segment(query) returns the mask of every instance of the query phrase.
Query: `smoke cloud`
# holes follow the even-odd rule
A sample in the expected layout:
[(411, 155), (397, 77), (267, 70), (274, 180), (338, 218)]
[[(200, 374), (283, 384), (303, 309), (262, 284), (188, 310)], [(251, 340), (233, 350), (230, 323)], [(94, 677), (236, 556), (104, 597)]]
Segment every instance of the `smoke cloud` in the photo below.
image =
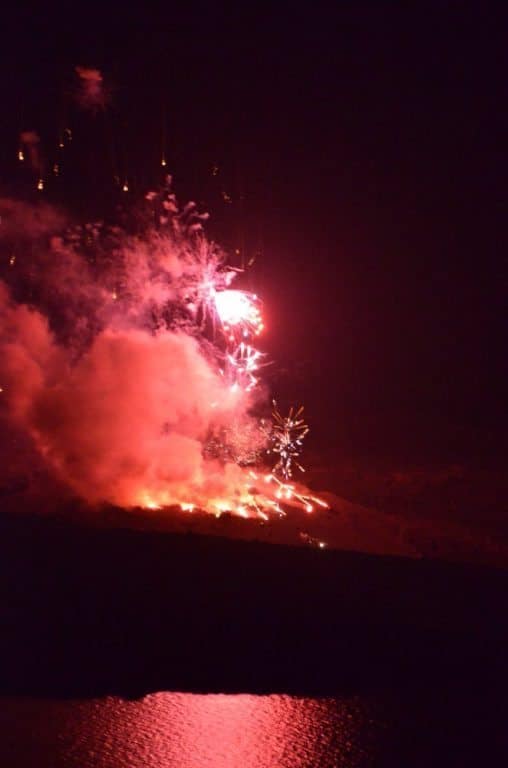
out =
[[(250, 414), (254, 397), (242, 389), (231, 389), (221, 372), (220, 358), (212, 343), (200, 295), (204, 264), (220, 273), (221, 256), (198, 230), (190, 234), (176, 208), (168, 229), (132, 235), (99, 223), (70, 227), (63, 216), (51, 208), (1, 200), (0, 249), (3, 279), (0, 283), (0, 309), (1, 403), (11, 424), (27, 433), (51, 470), (80, 496), (91, 502), (109, 501), (124, 506), (190, 503), (205, 507), (209, 499), (231, 494), (245, 470), (205, 449), (211, 438), (234, 425), (239, 432), (257, 434), (256, 421)], [(17, 261), (7, 258), (15, 243)]]
[(75, 71), (79, 81), (76, 97), (77, 102), (82, 108), (94, 111), (105, 108), (109, 100), (109, 94), (104, 85), (102, 74), (99, 69), (95, 68), (80, 66), (76, 66)]

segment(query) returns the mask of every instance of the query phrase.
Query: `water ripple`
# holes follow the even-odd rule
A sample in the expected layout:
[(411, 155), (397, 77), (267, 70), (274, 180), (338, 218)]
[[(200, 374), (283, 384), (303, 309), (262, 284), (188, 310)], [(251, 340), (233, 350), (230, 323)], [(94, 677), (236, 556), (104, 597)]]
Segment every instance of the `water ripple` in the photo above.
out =
[(25, 699), (11, 699), (0, 708), (0, 727), (3, 738), (0, 747), (0, 765), (30, 768), (37, 766), (93, 768), (166, 768), (171, 765), (186, 768), (303, 768), (309, 766), (354, 768), (371, 764), (371, 747), (381, 726), (371, 718), (366, 703), (358, 698), (328, 699), (299, 698), (282, 695), (270, 696), (158, 693), (137, 701), (127, 701), (114, 697), (84, 701), (56, 701)]

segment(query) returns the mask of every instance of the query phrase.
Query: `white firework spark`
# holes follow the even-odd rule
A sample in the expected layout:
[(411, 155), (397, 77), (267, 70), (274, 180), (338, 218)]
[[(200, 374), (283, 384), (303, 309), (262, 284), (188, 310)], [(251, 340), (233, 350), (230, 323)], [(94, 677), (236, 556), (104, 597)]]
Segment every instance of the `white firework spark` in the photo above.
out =
[(279, 457), (272, 470), (273, 474), (282, 477), (286, 482), (292, 478), (294, 464), (301, 472), (305, 471), (298, 459), (303, 449), (303, 441), (310, 430), (303, 417), (304, 407), (295, 408), (291, 407), (287, 416), (282, 416), (275, 401), (273, 401), (272, 426), (270, 437), (272, 445), (270, 451)]

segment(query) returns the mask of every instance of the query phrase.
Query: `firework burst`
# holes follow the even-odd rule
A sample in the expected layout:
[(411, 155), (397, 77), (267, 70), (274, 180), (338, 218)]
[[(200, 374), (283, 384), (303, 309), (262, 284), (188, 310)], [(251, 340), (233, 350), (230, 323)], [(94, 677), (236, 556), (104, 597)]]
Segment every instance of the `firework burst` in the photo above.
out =
[(272, 422), (272, 427), (270, 435), (271, 447), (268, 451), (278, 456), (278, 460), (272, 469), (273, 475), (282, 477), (284, 481), (289, 481), (293, 475), (293, 464), (302, 472), (306, 471), (297, 459), (302, 453), (304, 439), (310, 430), (303, 417), (304, 407), (295, 408), (291, 407), (287, 416), (282, 416), (275, 401), (273, 401)]
[[(192, 203), (180, 211), (176, 198), (170, 191), (171, 178), (169, 176), (168, 193), (164, 206), (164, 224), (168, 224), (184, 249), (186, 262), (190, 265), (185, 283), (184, 301), (202, 335), (210, 326), (220, 374), (231, 392), (250, 397), (260, 383), (259, 371), (265, 354), (254, 345), (264, 329), (261, 301), (255, 293), (230, 287), (243, 270), (228, 265), (223, 253), (205, 239), (202, 232), (203, 217)], [(326, 508), (327, 504), (293, 483), (293, 468), (305, 471), (299, 460), (309, 428), (303, 417), (303, 407), (291, 408), (287, 416), (282, 416), (274, 400), (270, 426), (263, 420), (253, 426), (253, 420), (232, 420), (229, 425), (218, 430), (212, 430), (204, 444), (203, 454), (206, 458), (219, 461), (225, 468), (232, 462), (242, 470), (227, 497), (208, 496), (206, 501), (180, 501), (180, 510), (191, 512), (203, 506), (218, 516), (225, 512), (231, 512), (242, 517), (257, 517), (266, 521), (270, 514), (285, 515), (284, 507), (297, 507), (310, 514), (317, 506)], [(260, 469), (262, 455), (268, 453), (276, 455), (277, 461), (269, 473)], [(157, 506), (171, 502), (163, 493)]]
[[(307, 512), (326, 504), (293, 481), (293, 469), (303, 470), (299, 459), (307, 429), (301, 407), (283, 416), (274, 403), (271, 425), (259, 419), (264, 397), (260, 372), (266, 356), (257, 345), (263, 330), (262, 303), (257, 295), (232, 285), (243, 277), (243, 270), (228, 264), (225, 254), (204, 236), (203, 223), (207, 217), (192, 203), (180, 208), (168, 178), (163, 190), (147, 194), (147, 226), (132, 233), (96, 222), (66, 229), (53, 214), (40, 222), (26, 206), (13, 205), (6, 211), (3, 233), (26, 233), (30, 222), (35, 245), (31, 252), (40, 269), (15, 255), (10, 238), (5, 279), (39, 297), (33, 311), (16, 304), (6, 288), (0, 292), (0, 346), (5, 372), (5, 394), (14, 418), (29, 432), (45, 459), (73, 490), (93, 503), (108, 501), (122, 506), (155, 509), (178, 507), (187, 514), (199, 509), (219, 516), (226, 512), (263, 521), (274, 515), (284, 516), (291, 506)], [(44, 251), (40, 237), (61, 226)], [(271, 471), (263, 466), (268, 452), (277, 458)], [(31, 361), (26, 370), (19, 369), (20, 360)], [(24, 327), (32, 323), (39, 329), (36, 334)], [(17, 328), (15, 345), (9, 333)]]

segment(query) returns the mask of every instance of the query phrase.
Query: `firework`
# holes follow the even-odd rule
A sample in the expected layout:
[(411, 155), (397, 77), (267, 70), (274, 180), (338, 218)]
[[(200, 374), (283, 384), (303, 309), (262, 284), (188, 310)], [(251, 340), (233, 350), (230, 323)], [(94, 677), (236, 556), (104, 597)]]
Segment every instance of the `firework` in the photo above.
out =
[(271, 444), (270, 452), (277, 455), (278, 459), (272, 470), (273, 474), (282, 477), (286, 482), (292, 478), (294, 465), (302, 472), (306, 471), (296, 458), (301, 455), (303, 448), (303, 441), (310, 430), (303, 417), (304, 407), (300, 406), (296, 411), (292, 406), (287, 416), (282, 416), (273, 400), (272, 427), (270, 436)]
[[(146, 210), (136, 210), (128, 222), (140, 189), (129, 163), (119, 168), (113, 163), (112, 173), (120, 198), (118, 222), (108, 225), (98, 221), (66, 228), (64, 219), (47, 204), (34, 207), (11, 204), (3, 216), (0, 239), (10, 233), (1, 262), (12, 269), (5, 269), (6, 290), (0, 281), (0, 350), (11, 412), (32, 437), (46, 460), (71, 488), (89, 501), (157, 509), (176, 505), (189, 514), (198, 508), (219, 516), (225, 512), (266, 520), (273, 514), (283, 516), (291, 505), (307, 512), (326, 505), (292, 480), (295, 470), (303, 471), (300, 459), (307, 428), (301, 407), (283, 417), (275, 403), (269, 427), (261, 417), (265, 407), (261, 372), (267, 357), (258, 344), (264, 328), (262, 300), (241, 283), (253, 261), (237, 248), (235, 258), (241, 257), (241, 268), (230, 263), (225, 253), (203, 232), (208, 216), (193, 200), (180, 206), (167, 173), (161, 187), (144, 195)], [(64, 154), (71, 141), (79, 151), (80, 136), (73, 137), (72, 128), (59, 126), (57, 152), (44, 159), (39, 136), (33, 129), (21, 132), (16, 148), (19, 163), (31, 170), (34, 189), (43, 194), (65, 170)], [(73, 98), (83, 108), (95, 112), (108, 106), (111, 94), (98, 68), (77, 66)], [(166, 116), (163, 108), (160, 167), (167, 167)], [(12, 237), (19, 237), (19, 253), (30, 252), (33, 265), (26, 258), (16, 262)], [(31, 308), (18, 307), (12, 296), (24, 294), (31, 297)], [(233, 197), (221, 186), (224, 201), (231, 204)], [(269, 454), (276, 459), (270, 470), (264, 465)], [(210, 170), (214, 177), (220, 173), (216, 161)], [(11, 328), (17, 328), (15, 343), (10, 339)], [(20, 372), (20, 361), (27, 361), (26, 371)]]
[[(29, 313), (0, 291), (0, 312), (6, 315), (0, 326), (0, 351), (7, 362), (5, 393), (16, 417), (40, 445), (41, 452), (59, 475), (78, 493), (93, 503), (103, 501), (150, 510), (177, 507), (190, 514), (199, 509), (217, 516), (227, 513), (264, 522), (273, 516), (285, 516), (291, 506), (307, 513), (327, 505), (293, 480), (294, 469), (304, 470), (299, 460), (307, 428), (301, 407), (283, 416), (275, 404), (269, 428), (253, 411), (263, 407), (261, 375), (266, 356), (257, 344), (263, 331), (262, 303), (257, 295), (233, 285), (242, 279), (245, 271), (229, 264), (224, 253), (204, 236), (203, 224), (207, 217), (193, 202), (180, 208), (168, 176), (164, 189), (146, 195), (150, 223), (133, 236), (121, 228), (95, 222), (65, 230), (49, 241), (49, 251), (39, 251), (40, 233), (59, 223), (50, 216), (41, 223), (26, 207), (12, 206), (10, 230), (26, 233), (30, 222), (37, 245), (32, 252), (40, 261), (41, 270), (11, 269), (6, 276), (13, 281), (25, 280), (30, 290), (34, 273), (48, 290), (38, 290), (39, 306)], [(35, 395), (48, 406), (52, 417), (33, 424), (37, 409), (25, 407)], [(17, 373), (20, 360), (30, 359), (38, 376), (30, 385), (30, 376)], [(20, 328), (17, 344), (24, 354), (14, 355), (11, 340), (1, 329)], [(263, 467), (268, 452), (277, 458), (272, 470)], [(23, 328), (29, 321), (38, 324), (40, 336)], [(58, 336), (51, 337), (50, 327), (58, 327)], [(57, 312), (58, 323), (51, 322), (51, 312)], [(11, 251), (8, 263), (12, 268), (15, 258)], [(61, 382), (56, 393), (51, 382)], [(62, 322), (62, 306), (68, 311)], [(40, 357), (42, 348), (50, 357)], [(66, 361), (63, 376), (60, 361)]]
[(242, 341), (235, 348), (233, 352), (227, 354), (226, 359), (226, 374), (227, 378), (231, 383), (233, 390), (239, 387), (245, 389), (246, 393), (252, 391), (258, 383), (258, 379), (255, 374), (259, 369), (262, 353), (258, 350)]
[(258, 336), (262, 331), (264, 327), (262, 320), (258, 297), (254, 294), (244, 291), (229, 289), (213, 293), (216, 312), (226, 335), (231, 342), (235, 341), (239, 334), (243, 340), (253, 336)]
[[(202, 236), (202, 223), (208, 215), (199, 214), (194, 203), (189, 204), (181, 211), (170, 187), (172, 177), (168, 177), (167, 194), (164, 205), (167, 216), (163, 219), (184, 246), (187, 268), (182, 299), (202, 335), (211, 326), (220, 372), (232, 393), (248, 395), (259, 385), (259, 372), (264, 355), (254, 344), (264, 329), (260, 300), (255, 293), (230, 287), (243, 270), (227, 265), (224, 254)], [(253, 517), (268, 521), (270, 513), (285, 517), (285, 507), (297, 507), (309, 514), (317, 507), (327, 508), (327, 504), (293, 482), (293, 467), (305, 471), (298, 459), (302, 451), (304, 439), (310, 429), (303, 419), (303, 407), (291, 408), (287, 416), (282, 416), (274, 400), (271, 424), (268, 428), (263, 420), (254, 427), (252, 420), (234, 421), (218, 431), (213, 430), (204, 444), (203, 455), (208, 459), (218, 461), (226, 467), (233, 462), (240, 470), (227, 496), (209, 494), (204, 500), (195, 495), (193, 500), (179, 500), (180, 509), (189, 513), (202, 507), (218, 517), (227, 512), (246, 518)], [(279, 458), (269, 474), (257, 469), (266, 450)], [(162, 492), (155, 501), (150, 497), (150, 507), (174, 503), (175, 499)]]

